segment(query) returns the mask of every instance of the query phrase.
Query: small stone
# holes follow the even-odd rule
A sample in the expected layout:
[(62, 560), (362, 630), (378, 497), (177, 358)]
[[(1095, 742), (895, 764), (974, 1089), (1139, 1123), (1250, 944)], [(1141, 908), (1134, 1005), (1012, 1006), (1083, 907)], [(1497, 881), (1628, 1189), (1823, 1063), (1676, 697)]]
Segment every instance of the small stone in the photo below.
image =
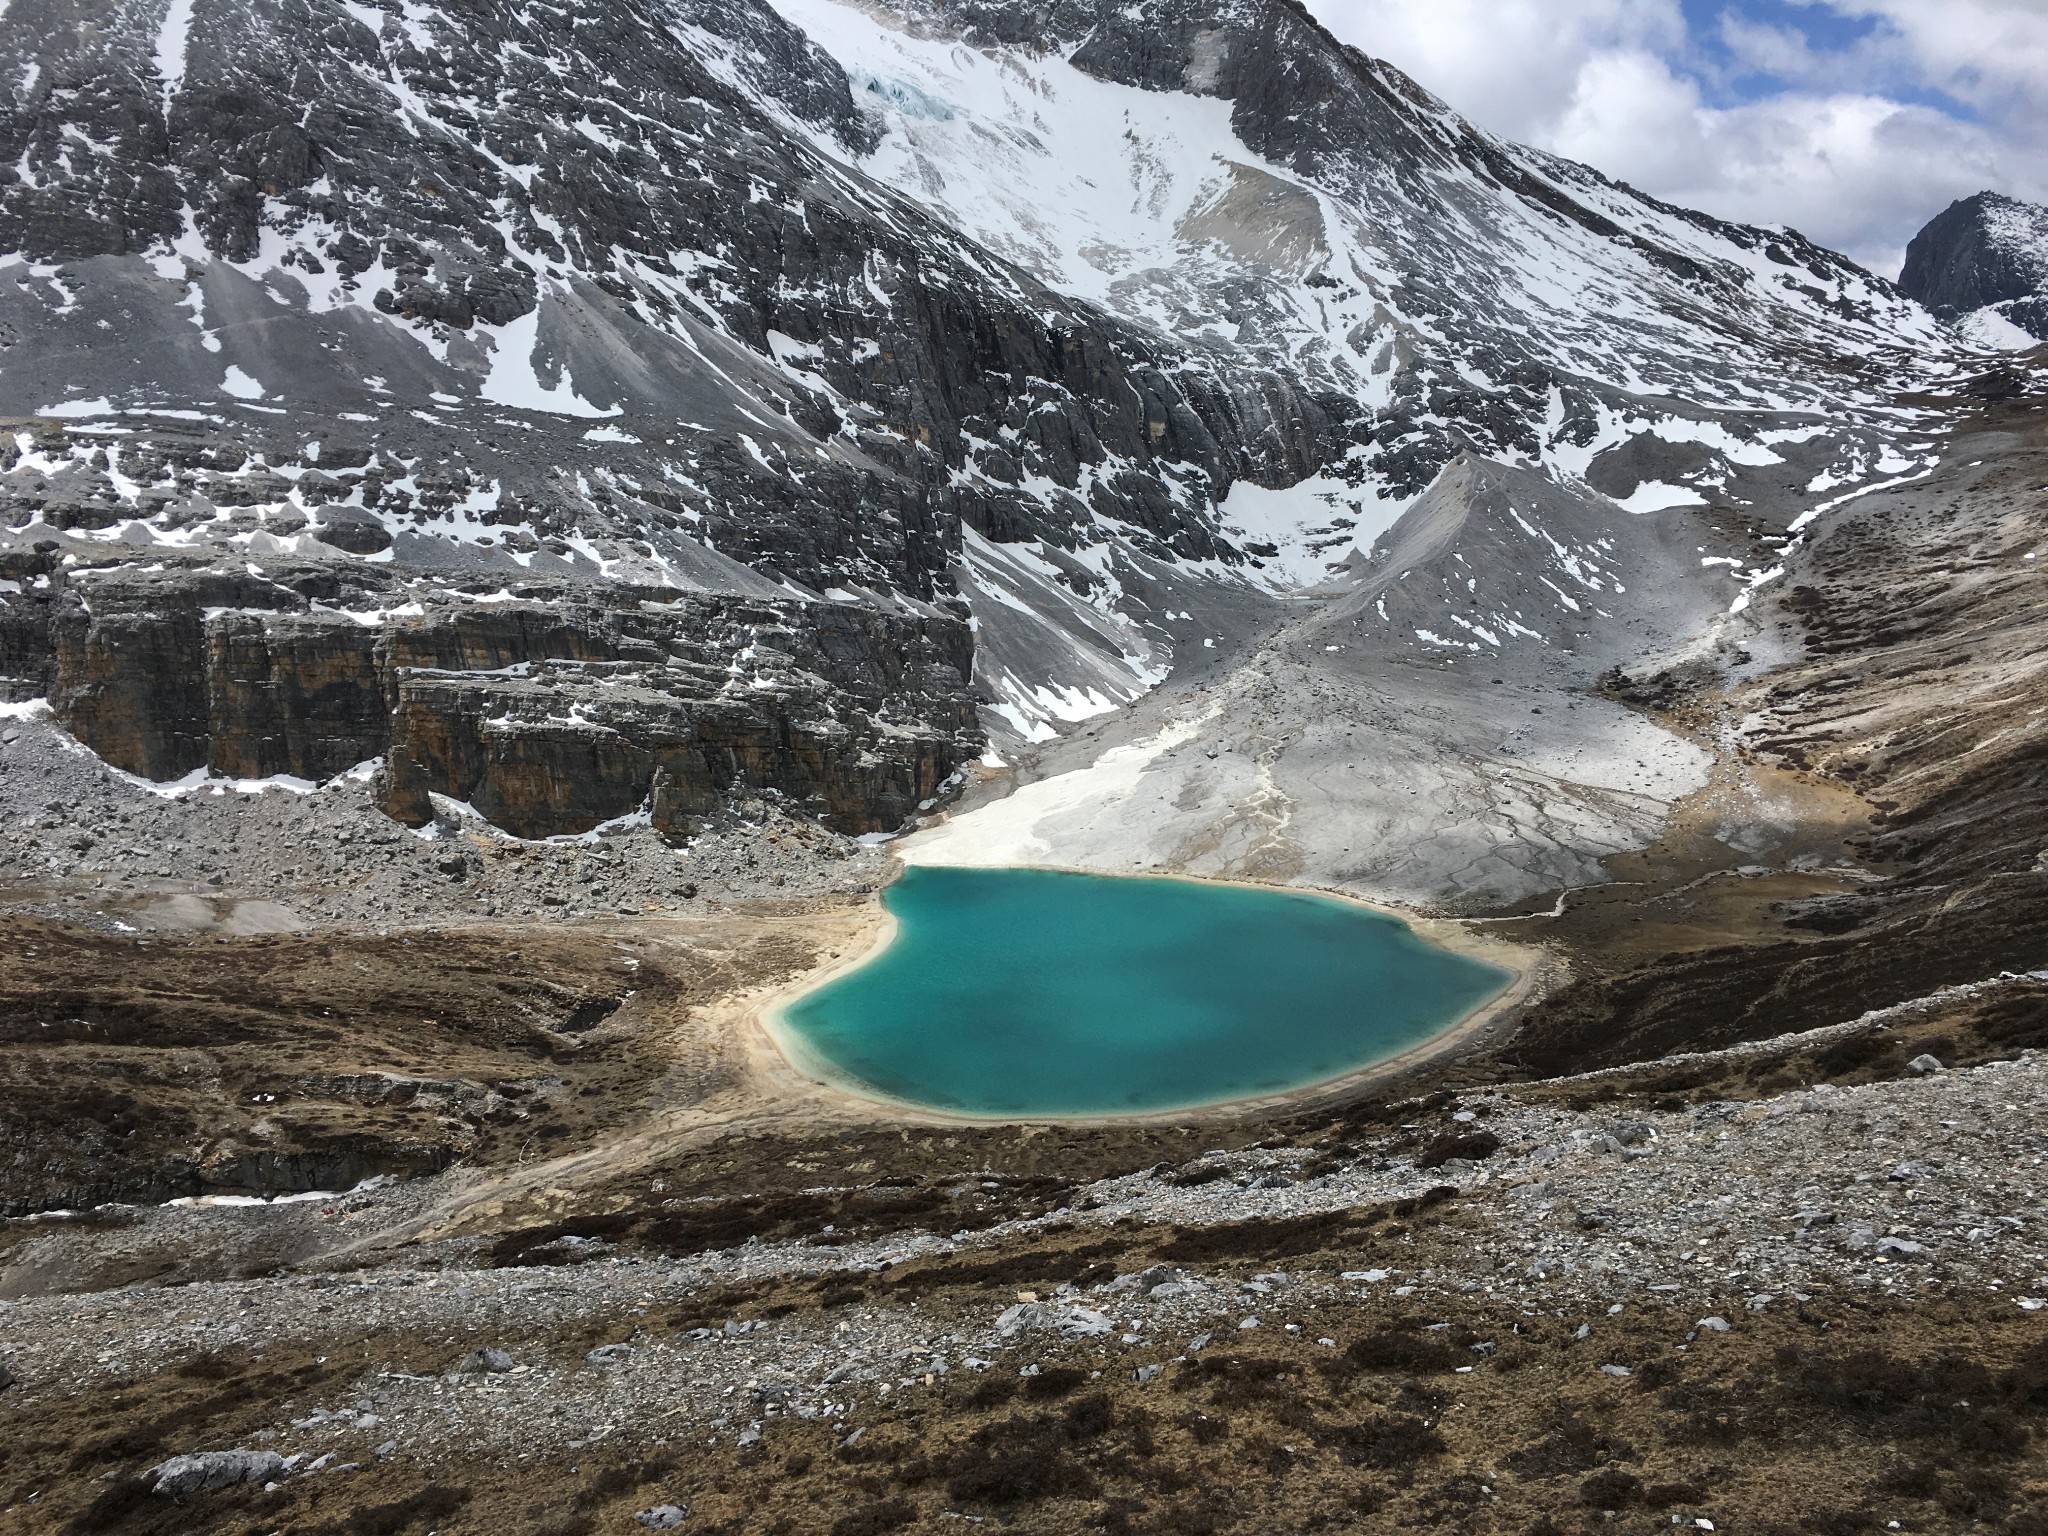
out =
[(1105, 1335), (1113, 1331), (1114, 1325), (1111, 1319), (1101, 1312), (1085, 1308), (1075, 1307), (1069, 1309), (1058, 1325), (1058, 1330), (1064, 1338), (1085, 1338)]
[(1174, 1296), (1188, 1293), (1188, 1276), (1181, 1270), (1170, 1265), (1153, 1265), (1131, 1277), (1136, 1290), (1149, 1296), (1156, 1296), (1163, 1290)]
[(681, 1525), (688, 1515), (688, 1507), (675, 1504), (661, 1504), (637, 1512), (633, 1518), (639, 1525), (650, 1530), (664, 1530), (673, 1529)]
[(1731, 1331), (1732, 1326), (1728, 1320), (1718, 1315), (1713, 1315), (1699, 1320), (1697, 1327), (1702, 1331), (1718, 1333), (1727, 1333)]
[(1627, 1378), (1633, 1375), (1632, 1369), (1623, 1365), (1610, 1363), (1600, 1366), (1600, 1372), (1605, 1375), (1617, 1378)]

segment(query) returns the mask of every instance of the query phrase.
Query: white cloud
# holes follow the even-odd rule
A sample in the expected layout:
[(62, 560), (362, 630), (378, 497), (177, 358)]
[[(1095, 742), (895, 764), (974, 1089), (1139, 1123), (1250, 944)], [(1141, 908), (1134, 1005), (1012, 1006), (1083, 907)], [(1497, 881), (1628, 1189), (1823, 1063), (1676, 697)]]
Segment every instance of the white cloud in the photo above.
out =
[(2048, 200), (2048, 0), (1792, 0), (1869, 24), (1866, 34), (1843, 48), (1817, 49), (1799, 29), (1727, 4), (1709, 38), (1689, 34), (1676, 0), (1309, 0), (1336, 35), (1400, 66), (1485, 128), (1581, 159), (1661, 197), (1748, 222), (1791, 225), (1889, 275), (1897, 272), (1907, 238), (1953, 199), (1987, 188)]
[(1878, 43), (1895, 51), (1910, 76), (1978, 109), (2010, 108), (2039, 113), (2044, 82), (2048, 82), (2048, 7), (2039, 0), (1796, 0), (1800, 4), (1827, 9), (1842, 15), (1879, 23)]
[(1671, 49), (1682, 45), (1686, 31), (1678, 0), (1310, 0), (1310, 7), (1338, 37), (1399, 66), (1467, 115), (1510, 137), (1534, 140), (1556, 123), (1588, 58), (1614, 49)]

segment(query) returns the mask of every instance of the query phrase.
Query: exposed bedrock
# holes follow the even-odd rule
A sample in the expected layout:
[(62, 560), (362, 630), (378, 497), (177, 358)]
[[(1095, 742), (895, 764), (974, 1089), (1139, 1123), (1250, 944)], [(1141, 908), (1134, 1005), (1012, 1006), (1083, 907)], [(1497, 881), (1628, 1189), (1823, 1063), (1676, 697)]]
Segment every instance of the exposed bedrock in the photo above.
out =
[(413, 825), (433, 818), (432, 793), (465, 803), (515, 836), (569, 835), (644, 809), (664, 835), (680, 835), (729, 800), (770, 791), (843, 832), (895, 827), (980, 745), (969, 684), (971, 644), (966, 626), (950, 617), (895, 614), (864, 605), (688, 595), (662, 590), (542, 582), (483, 595), (306, 564), (257, 576), (195, 566), (66, 570), (48, 554), (12, 558), (22, 593), (0, 612), (0, 653), (20, 694), (46, 692), (58, 722), (115, 766), (153, 780), (177, 779), (198, 770), (238, 779), (288, 775), (319, 781), (383, 757), (385, 808)]
[(1927, 224), (1908, 246), (1901, 282), (1902, 289), (1945, 319), (1958, 319), (1989, 308), (2035, 338), (2048, 338), (2048, 208), (1989, 192), (1959, 200)]
[[(1956, 443), (1934, 476), (1863, 498), (1838, 512), (1787, 558), (1785, 577), (1763, 588), (1734, 638), (1756, 655), (1775, 649), (1785, 663), (1726, 685), (1735, 751), (1859, 793), (1873, 814), (1845, 851), (1870, 873), (1844, 890), (1785, 903), (1782, 928), (1770, 943), (1695, 946), (1636, 965), (1591, 968), (1530, 1013), (1510, 1054), (1535, 1073), (1627, 1062), (1832, 1024), (1999, 975), (2040, 971), (2048, 925), (2048, 672), (2048, 605), (2041, 599), (2039, 486), (2048, 463), (2048, 439), (2030, 402), (2003, 411)], [(1644, 705), (1683, 712), (1699, 688), (1699, 678), (1663, 671), (1626, 684)], [(2039, 999), (2027, 990), (1983, 1005), (1988, 1028), (2016, 1033), (2039, 1015)]]

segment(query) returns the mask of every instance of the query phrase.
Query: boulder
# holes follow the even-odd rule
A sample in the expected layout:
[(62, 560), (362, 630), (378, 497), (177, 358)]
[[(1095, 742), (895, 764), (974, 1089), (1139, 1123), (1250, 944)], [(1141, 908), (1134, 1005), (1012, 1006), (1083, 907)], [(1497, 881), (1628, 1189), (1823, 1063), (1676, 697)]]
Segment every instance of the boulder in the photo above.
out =
[(151, 1481), (154, 1492), (175, 1498), (244, 1484), (273, 1482), (285, 1476), (288, 1469), (283, 1457), (275, 1452), (234, 1449), (180, 1454), (154, 1466), (144, 1474)]
[(321, 520), (312, 527), (312, 537), (321, 543), (350, 554), (370, 556), (391, 548), (394, 541), (389, 529), (375, 516), (356, 509), (329, 505), (318, 508), (315, 515)]

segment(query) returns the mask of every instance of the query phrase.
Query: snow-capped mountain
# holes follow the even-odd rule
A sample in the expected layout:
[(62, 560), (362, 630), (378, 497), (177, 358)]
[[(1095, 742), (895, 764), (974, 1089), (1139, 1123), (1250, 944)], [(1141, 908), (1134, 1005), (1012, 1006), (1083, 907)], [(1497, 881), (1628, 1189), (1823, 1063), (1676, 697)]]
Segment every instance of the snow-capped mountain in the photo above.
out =
[[(1684, 638), (1743, 598), (1816, 498), (1919, 472), (1930, 420), (1893, 402), (1960, 369), (1956, 337), (1894, 287), (1788, 231), (1740, 227), (1660, 203), (1581, 166), (1489, 137), (1391, 67), (1336, 44), (1293, 0), (1143, 0), (1118, 8), (1021, 0), (441, 0), (15, 0), (0, 13), (0, 340), (0, 511), (13, 531), (4, 639), (17, 692), (42, 692), (87, 741), (136, 773), (321, 773), (383, 757), (394, 811), (419, 820), (441, 795), (518, 831), (571, 831), (635, 813), (679, 826), (735, 791), (774, 790), (850, 829), (890, 826), (984, 746), (1042, 739), (1132, 699), (1305, 589), (1377, 590), (1357, 635), (1391, 664), (1433, 667), (1529, 647), (1600, 660)], [(1424, 544), (1436, 597), (1383, 600), (1408, 510), (1453, 533)], [(1626, 617), (1611, 572), (1655, 549), (1656, 613)], [(1464, 486), (1485, 489), (1487, 516), (1446, 516)]]
[(2048, 208), (1987, 191), (1958, 201), (1928, 223), (1909, 245), (1901, 279), (1901, 289), (1978, 343), (1997, 348), (2026, 349), (2048, 340)]

